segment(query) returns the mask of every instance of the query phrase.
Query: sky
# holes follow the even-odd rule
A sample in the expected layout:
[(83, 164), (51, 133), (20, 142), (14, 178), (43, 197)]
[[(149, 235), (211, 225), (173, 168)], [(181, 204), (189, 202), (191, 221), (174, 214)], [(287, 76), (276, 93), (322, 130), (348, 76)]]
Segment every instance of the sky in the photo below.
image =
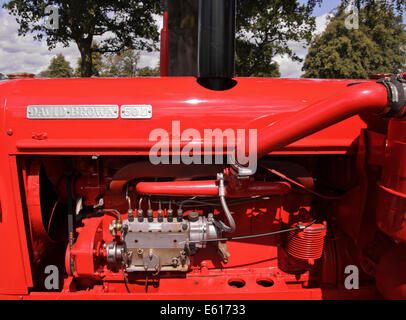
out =
[[(324, 0), (321, 6), (316, 6), (316, 7), (313, 14), (316, 16), (320, 16), (327, 13), (332, 12), (330, 11), (334, 9), (342, 2), (339, 0)], [(307, 1), (305, 1), (301, 0), (298, 2), (303, 3)]]
[[(80, 55), (76, 45), (73, 41), (70, 46), (65, 48), (59, 44), (54, 50), (49, 51), (45, 41), (40, 42), (33, 39), (31, 35), (24, 36), (18, 36), (18, 25), (13, 16), (9, 15), (5, 9), (0, 9), (0, 73), (6, 74), (24, 72), (37, 74), (46, 69), (53, 57), (60, 53), (64, 55), (74, 69), (77, 67), (77, 61)], [(315, 32), (320, 33), (324, 31), (326, 27), (328, 19), (328, 15), (331, 10), (338, 6), (340, 0), (325, 0), (320, 8), (317, 6), (314, 13), (316, 20), (317, 27)], [(280, 65), (280, 70), (283, 77), (291, 78), (300, 77), (301, 73), (302, 63), (293, 62), (286, 56), (278, 56), (274, 58)], [(139, 67), (143, 67), (148, 66), (153, 67), (157, 66), (159, 59), (159, 53), (155, 53), (141, 52), (141, 58), (139, 63)], [(306, 56), (308, 48), (303, 48), (303, 44), (291, 42), (289, 45), (299, 57), (303, 58)], [(0, 0), (0, 8), (6, 0)], [(300, 0), (301, 3), (306, 0)]]

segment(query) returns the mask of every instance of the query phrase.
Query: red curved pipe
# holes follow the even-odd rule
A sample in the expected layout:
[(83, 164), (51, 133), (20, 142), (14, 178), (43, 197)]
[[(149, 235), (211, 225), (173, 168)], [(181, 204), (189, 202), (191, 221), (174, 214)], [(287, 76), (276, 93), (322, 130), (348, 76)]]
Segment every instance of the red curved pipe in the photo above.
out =
[[(365, 112), (383, 113), (388, 105), (388, 92), (384, 85), (374, 82), (366, 82), (353, 85), (292, 115), (285, 118), (262, 129), (258, 133), (258, 159), (278, 149), (353, 116)], [(137, 192), (142, 194), (182, 196), (218, 196), (218, 187), (215, 181), (176, 181), (153, 183), (145, 182), (137, 184)], [(235, 191), (228, 190), (227, 197), (245, 197), (288, 193), (291, 185), (282, 183), (250, 182)], [(245, 150), (249, 150), (249, 139), (245, 139), (247, 144)]]
[(173, 182), (142, 182), (138, 183), (136, 187), (137, 193), (142, 194), (156, 195), (179, 196), (218, 196), (218, 186), (216, 185), (216, 181), (175, 181)]
[[(384, 111), (388, 104), (388, 92), (384, 85), (374, 82), (365, 82), (350, 86), (334, 95), (315, 103), (308, 107), (275, 123), (269, 125), (258, 132), (258, 159), (272, 152), (337, 123), (360, 113), (367, 112), (380, 113)], [(248, 141), (245, 150), (249, 150)]]
[[(213, 180), (214, 181), (185, 181), (163, 182), (141, 182), (137, 184), (136, 189), (139, 194), (157, 195), (176, 196), (190, 196), (215, 197), (219, 195), (217, 181)], [(290, 192), (291, 188), (290, 183), (280, 182), (248, 182), (239, 190), (234, 191), (226, 188), (226, 196), (230, 198), (238, 198), (260, 196), (282, 195)]]

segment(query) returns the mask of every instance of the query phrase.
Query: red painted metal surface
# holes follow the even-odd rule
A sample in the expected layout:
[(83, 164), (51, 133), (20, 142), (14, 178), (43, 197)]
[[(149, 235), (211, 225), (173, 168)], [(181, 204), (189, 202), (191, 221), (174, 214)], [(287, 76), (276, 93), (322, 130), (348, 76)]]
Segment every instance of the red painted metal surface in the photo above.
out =
[[(287, 252), (295, 258), (309, 261), (309, 264), (314, 264), (314, 261), (321, 258), (323, 253), (323, 249), (325, 237), (327, 232), (326, 224), (314, 224), (306, 230), (300, 231), (291, 231), (288, 236), (287, 245)], [(297, 223), (292, 226), (297, 228)]]
[(93, 218), (84, 220), (84, 228), (86, 228), (87, 232), (81, 232), (80, 228), (76, 230), (80, 234), (72, 250), (67, 249), (66, 263), (65, 266), (68, 273), (70, 276), (69, 253), (71, 254), (75, 267), (74, 276), (92, 277), (99, 274), (97, 272), (98, 264), (103, 256), (103, 218)]
[[(258, 149), (258, 159), (272, 151), (279, 149), (311, 134), (319, 131), (341, 121), (362, 113), (378, 114), (383, 113), (388, 104), (388, 94), (386, 89), (382, 84), (374, 83), (362, 83), (347, 87), (339, 92), (313, 104), (291, 116), (269, 125), (259, 130), (258, 137), (261, 142)], [(248, 150), (249, 146), (245, 148)]]
[(169, 40), (170, 35), (168, 27), (168, 12), (164, 12), (163, 15), (163, 27), (161, 31), (160, 52), (160, 76), (163, 77), (167, 77), (169, 74)]
[[(236, 79), (239, 84), (229, 91), (215, 92), (199, 86), (194, 78), (148, 78), (144, 79), (72, 79), (50, 80), (21, 79), (0, 82), (0, 262), (0, 298), (35, 299), (301, 299), (378, 298), (375, 282), (386, 298), (404, 298), (404, 275), (394, 261), (402, 261), (403, 252), (396, 241), (404, 241), (403, 194), (404, 122), (392, 119), (386, 133), (387, 120), (363, 121), (357, 114), (364, 111), (372, 118), (387, 105), (386, 87), (373, 81), (363, 81), (357, 85), (351, 80)], [(226, 264), (218, 255), (216, 246), (209, 246), (192, 256), (190, 271), (184, 274), (167, 274), (146, 279), (144, 274), (127, 274), (130, 294), (126, 291), (123, 274), (107, 268), (104, 244), (111, 240), (109, 225), (116, 216), (93, 209), (78, 221), (76, 243), (66, 251), (66, 239), (51, 241), (49, 231), (61, 223), (60, 233), (66, 235), (66, 210), (57, 206), (65, 205), (68, 197), (66, 186), (70, 173), (74, 171), (72, 197), (76, 201), (82, 198), (87, 209), (97, 206), (102, 194), (105, 208), (118, 210), (127, 219), (128, 202), (138, 205), (141, 197), (151, 196), (153, 216), (158, 216), (158, 203), (168, 203), (168, 198), (156, 196), (217, 196), (218, 189), (214, 174), (224, 171), (224, 166), (192, 167), (178, 166), (151, 166), (146, 158), (155, 142), (150, 140), (150, 133), (156, 129), (168, 130), (172, 155), (180, 154), (190, 140), (181, 133), (192, 127), (203, 137), (205, 129), (258, 129), (260, 155), (268, 155), (261, 164), (282, 172), (290, 179), (301, 182), (294, 186), (264, 169), (251, 180), (236, 179), (225, 169), (228, 198), (265, 197), (239, 203), (230, 198), (230, 207), (237, 224), (236, 236), (276, 232), (288, 227), (304, 212), (314, 214), (329, 224), (323, 246), (324, 231), (290, 245), (283, 236), (228, 241), (229, 260)], [(84, 105), (152, 105), (152, 119), (70, 120), (28, 120), (27, 105)], [(45, 264), (56, 264), (63, 272), (65, 252), (72, 255), (76, 267), (73, 273), (64, 274), (60, 292), (48, 292), (38, 284)], [(347, 291), (344, 286), (344, 268), (349, 265), (358, 265), (363, 278), (360, 291)], [(220, 207), (201, 206), (185, 208), (184, 216), (195, 209), (201, 214), (212, 213), (219, 219), (225, 220)], [(193, 143), (202, 147), (202, 153), (214, 154), (215, 140), (211, 151), (204, 150), (203, 139), (196, 139)], [(55, 198), (41, 196), (40, 190), (48, 185)], [(321, 187), (325, 200), (306, 191)], [(145, 212), (148, 208), (148, 200), (140, 205)], [(51, 208), (44, 220), (44, 208)], [(299, 259), (291, 259), (298, 253)]]
[(377, 273), (376, 277), (377, 285), (382, 294), (389, 299), (400, 300), (404, 300), (406, 295), (406, 275), (404, 271), (406, 266), (406, 246), (403, 244), (399, 246), (390, 250), (384, 254), (377, 268)]
[(39, 161), (35, 161), (27, 165), (27, 169), (23, 169), (24, 189), (26, 192), (26, 198), (29, 227), (30, 242), (32, 247), (32, 260), (37, 261), (48, 247), (54, 242), (49, 236), (43, 223), (40, 199), (40, 179), (39, 179), (41, 164)]
[[(176, 181), (174, 182), (159, 182), (155, 183), (151, 182), (142, 182), (137, 185), (137, 192), (141, 194), (177, 196), (211, 196), (213, 197), (218, 196), (219, 192), (218, 181), (190, 181), (184, 182)], [(236, 194), (235, 190), (226, 189), (226, 196), (231, 198), (254, 197), (288, 194), (291, 189), (289, 183), (279, 182), (276, 183), (272, 182), (251, 182), (245, 184), (243, 188), (239, 189)]]
[[(18, 179), (18, 175), (16, 157), (7, 155), (3, 151), (0, 157), (1, 172), (0, 187), (0, 199), (2, 207), (2, 219), (0, 223), (0, 239), (1, 261), (7, 261), (7, 263), (2, 263), (0, 267), (0, 272), (2, 275), (0, 278), (0, 294), (28, 294), (28, 288), (33, 285), (29, 255), (27, 237), (20, 195), (20, 187)], [(0, 138), (3, 143), (0, 145), (4, 146), (4, 140)]]
[[(347, 80), (328, 81), (318, 80), (250, 79), (243, 78), (237, 79), (238, 85), (230, 90), (222, 92), (214, 92), (200, 86), (194, 78), (136, 78), (134, 79), (99, 79), (13, 80), (0, 83), (0, 93), (3, 98), (3, 107), (8, 111), (3, 121), (6, 130), (13, 129), (15, 134), (7, 137), (6, 149), (7, 153), (56, 154), (87, 154), (91, 153), (106, 154), (117, 154), (148, 155), (150, 148), (157, 142), (149, 141), (149, 134), (155, 129), (160, 128), (172, 133), (172, 122), (180, 121), (180, 133), (193, 126), (204, 138), (204, 129), (260, 129), (276, 123), (277, 121), (343, 89), (355, 81)], [(153, 120), (68, 120), (63, 122), (56, 120), (26, 120), (26, 105), (62, 105), (67, 103), (72, 104), (109, 105), (148, 104), (153, 106)], [(339, 154), (350, 152), (353, 141), (358, 137), (360, 128), (365, 127), (365, 123), (358, 116), (341, 123), (277, 151), (284, 152)], [(180, 147), (187, 145), (190, 141), (180, 139)], [(39, 140), (32, 137), (44, 133), (44, 138)], [(69, 88), (69, 97), (67, 97), (65, 88)], [(101, 140), (101, 127), (104, 133)]]
[(406, 177), (406, 168), (405, 164), (406, 158), (406, 149), (405, 122), (400, 120), (395, 120), (390, 122), (386, 144), (385, 155), (381, 180), (379, 185), (381, 189), (379, 193), (379, 206), (377, 209), (377, 223), (381, 230), (390, 236), (400, 241), (406, 241)]

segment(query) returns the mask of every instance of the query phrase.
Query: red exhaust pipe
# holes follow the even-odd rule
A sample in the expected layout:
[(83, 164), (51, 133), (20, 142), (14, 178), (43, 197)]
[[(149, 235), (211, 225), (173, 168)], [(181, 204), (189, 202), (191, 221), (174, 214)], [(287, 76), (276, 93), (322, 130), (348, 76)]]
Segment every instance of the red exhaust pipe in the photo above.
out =
[[(141, 182), (137, 184), (136, 189), (138, 194), (175, 196), (186, 196), (215, 197), (219, 196), (219, 188), (218, 181), (212, 180), (214, 181), (185, 181), (163, 182)], [(240, 189), (231, 188), (226, 185), (226, 197), (231, 198), (259, 197), (261, 196), (282, 195), (290, 192), (291, 188), (290, 184), (285, 182), (261, 182), (247, 181), (247, 183), (243, 184)]]
[[(402, 81), (395, 77), (376, 82), (365, 82), (352, 85), (332, 96), (313, 104), (293, 115), (287, 117), (262, 129), (258, 133), (258, 159), (274, 151), (355, 115), (367, 112), (371, 113), (401, 117), (404, 113), (405, 101), (405, 94)], [(186, 196), (218, 196), (219, 190), (216, 181), (176, 181), (178, 182), (141, 183), (137, 184), (137, 192), (143, 194)], [(247, 181), (238, 188), (226, 188), (226, 197), (246, 197), (285, 194), (290, 191), (291, 185), (279, 182), (279, 183)], [(250, 170), (236, 163), (233, 168), (239, 170), (238, 175), (253, 175)], [(247, 143), (244, 150), (249, 150), (249, 139), (246, 139)]]
[[(388, 92), (384, 85), (374, 82), (366, 82), (350, 86), (335, 95), (331, 96), (308, 107), (291, 116), (285, 118), (262, 129), (258, 133), (258, 160), (273, 151), (277, 150), (294, 142), (353, 116), (365, 112), (375, 113), (377, 114), (385, 112), (388, 105)], [(245, 150), (249, 150), (248, 145)]]

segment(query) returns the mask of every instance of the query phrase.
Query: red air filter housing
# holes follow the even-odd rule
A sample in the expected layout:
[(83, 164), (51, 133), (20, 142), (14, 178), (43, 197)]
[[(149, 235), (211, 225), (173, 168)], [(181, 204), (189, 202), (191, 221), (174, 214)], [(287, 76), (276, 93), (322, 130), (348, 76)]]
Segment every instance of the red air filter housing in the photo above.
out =
[[(313, 224), (305, 229), (301, 230), (295, 230), (290, 232), (288, 236), (286, 250), (288, 254), (298, 259), (306, 260), (312, 265), (314, 261), (322, 257), (325, 235), (326, 237), (327, 228), (326, 221), (322, 224)], [(302, 225), (307, 225), (310, 223), (295, 223), (291, 228), (296, 228)]]

